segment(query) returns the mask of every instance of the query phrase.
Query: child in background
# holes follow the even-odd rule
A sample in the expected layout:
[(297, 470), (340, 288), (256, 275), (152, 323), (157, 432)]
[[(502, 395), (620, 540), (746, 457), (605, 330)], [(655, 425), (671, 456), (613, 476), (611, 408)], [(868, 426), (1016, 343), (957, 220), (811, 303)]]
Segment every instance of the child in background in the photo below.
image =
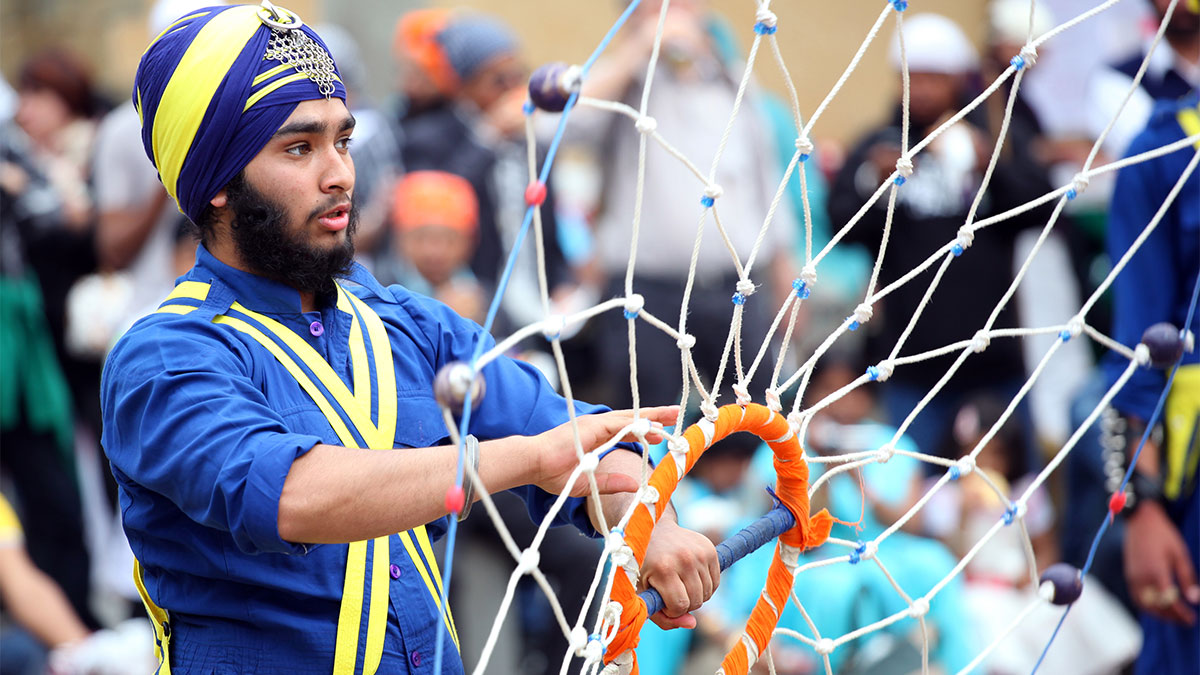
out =
[[(983, 662), (983, 672), (992, 675), (1030, 673), (1060, 618), (1063, 609), (1037, 599), (1035, 576), (1058, 559), (1054, 527), (1055, 510), (1044, 484), (1030, 491), (1037, 473), (1028, 469), (1021, 447), (1023, 432), (1015, 415), (1000, 426), (975, 457), (975, 470), (943, 486), (923, 509), (924, 527), (962, 557), (1002, 520), (1010, 503), (1016, 503), (1028, 492), (1022, 526), (1028, 534), (1038, 569), (1031, 572), (1019, 522), (999, 528), (966, 566), (965, 600), (979, 647), (987, 645), (1007, 631), (1012, 621), (1031, 604), (1037, 605)], [(1137, 626), (1114, 598), (1088, 576), (1084, 579), (1083, 592), (1042, 663), (1045, 672), (1098, 673), (1116, 672), (1136, 655), (1142, 639)], [(988, 395), (970, 398), (957, 412), (953, 426), (954, 456), (962, 457), (970, 454), (1002, 416), (1006, 403)]]
[(437, 171), (417, 171), (405, 175), (396, 182), (393, 201), (394, 257), (402, 263), (389, 270), (380, 270), (382, 276), (389, 275), (388, 281), (399, 283), (412, 291), (426, 295), (445, 303), (462, 316), (477, 321), (482, 321), (485, 305), (482, 288), (468, 267), (478, 239), (478, 202), (469, 181), (453, 174)]

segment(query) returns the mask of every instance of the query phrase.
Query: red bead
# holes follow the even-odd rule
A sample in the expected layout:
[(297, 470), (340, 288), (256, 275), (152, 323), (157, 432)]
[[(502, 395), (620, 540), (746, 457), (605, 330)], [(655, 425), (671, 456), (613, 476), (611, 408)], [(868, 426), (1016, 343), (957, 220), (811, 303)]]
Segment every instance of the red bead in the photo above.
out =
[(1109, 507), (1110, 512), (1114, 515), (1118, 514), (1124, 507), (1126, 503), (1126, 495), (1124, 491), (1113, 493), (1110, 500)]
[(536, 181), (529, 184), (525, 192), (525, 200), (527, 205), (532, 206), (542, 206), (547, 194), (547, 189), (544, 183), (540, 181)]
[(456, 485), (448, 488), (445, 499), (445, 504), (448, 511), (455, 514), (460, 514), (465, 504), (464, 490), (461, 486)]

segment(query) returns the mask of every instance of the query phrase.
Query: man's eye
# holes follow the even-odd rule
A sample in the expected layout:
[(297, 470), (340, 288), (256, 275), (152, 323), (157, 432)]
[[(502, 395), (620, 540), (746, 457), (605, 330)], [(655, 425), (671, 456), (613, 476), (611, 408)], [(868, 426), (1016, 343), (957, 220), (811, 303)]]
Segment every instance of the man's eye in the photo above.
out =
[(305, 144), (300, 144), (286, 148), (285, 152), (298, 156), (301, 156), (308, 153), (310, 148), (308, 144), (304, 143)]
[(347, 137), (340, 139), (335, 143), (338, 149), (344, 150), (348, 150), (351, 146), (353, 139), (348, 136)]

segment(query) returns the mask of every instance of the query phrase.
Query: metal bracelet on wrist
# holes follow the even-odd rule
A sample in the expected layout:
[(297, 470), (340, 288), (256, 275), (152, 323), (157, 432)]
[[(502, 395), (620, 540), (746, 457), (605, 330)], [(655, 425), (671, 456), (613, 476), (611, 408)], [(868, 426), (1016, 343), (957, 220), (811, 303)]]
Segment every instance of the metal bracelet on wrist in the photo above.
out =
[[(1106, 489), (1108, 493), (1115, 493), (1123, 480), (1136, 447), (1145, 431), (1145, 424), (1134, 418), (1126, 417), (1110, 406), (1103, 411), (1100, 421), (1102, 455)], [(1146, 475), (1135, 470), (1125, 488), (1127, 501), (1124, 514), (1132, 513), (1140, 503), (1148, 501), (1162, 502), (1162, 477)], [(1161, 444), (1162, 430), (1160, 425), (1151, 431), (1151, 442)]]
[[(479, 455), (479, 442), (475, 436), (469, 434), (464, 437), (465, 455), (465, 461), (471, 466), (474, 473), (478, 473), (480, 460)], [(461, 510), (457, 517), (459, 522), (465, 520), (468, 516), (474, 502), (475, 490), (474, 481), (464, 472), (463, 486), (464, 490), (464, 502)]]

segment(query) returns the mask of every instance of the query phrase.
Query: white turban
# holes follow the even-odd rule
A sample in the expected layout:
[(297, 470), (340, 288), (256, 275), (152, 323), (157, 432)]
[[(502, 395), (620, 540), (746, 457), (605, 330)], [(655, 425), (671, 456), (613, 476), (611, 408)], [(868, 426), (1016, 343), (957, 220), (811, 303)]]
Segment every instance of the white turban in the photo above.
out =
[[(910, 71), (950, 74), (963, 74), (976, 70), (978, 66), (978, 55), (976, 49), (958, 25), (946, 17), (938, 14), (926, 13), (906, 18), (903, 22), (905, 53)], [(901, 67), (899, 35), (895, 34), (892, 39), (889, 55), (893, 66), (898, 72)]]

